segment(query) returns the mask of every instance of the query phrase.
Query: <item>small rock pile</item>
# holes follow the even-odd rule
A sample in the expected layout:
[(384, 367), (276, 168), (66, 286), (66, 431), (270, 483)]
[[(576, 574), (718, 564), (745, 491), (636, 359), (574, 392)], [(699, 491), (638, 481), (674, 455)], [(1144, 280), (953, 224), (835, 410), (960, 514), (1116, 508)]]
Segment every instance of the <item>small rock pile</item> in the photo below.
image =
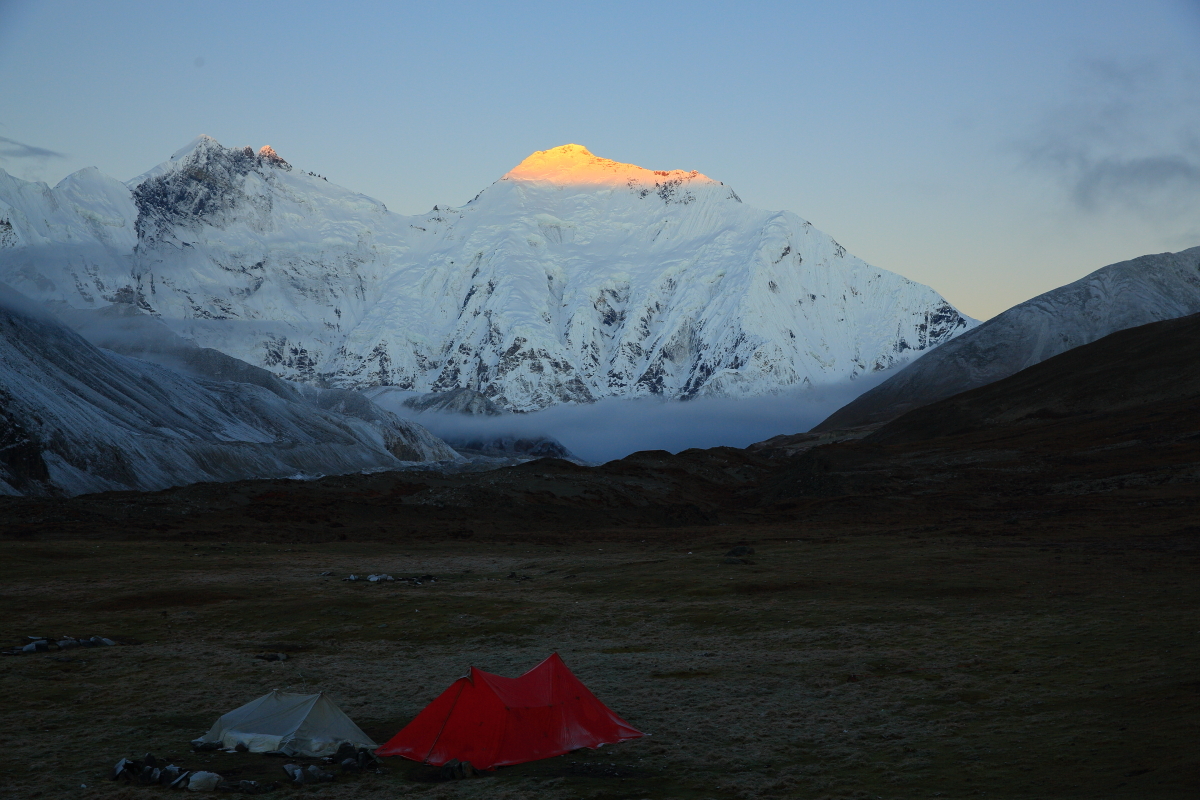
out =
[(221, 791), (248, 794), (258, 794), (272, 791), (279, 787), (277, 783), (262, 784), (253, 780), (227, 781), (217, 773), (203, 770), (190, 770), (173, 764), (161, 765), (156, 757), (147, 752), (141, 759), (120, 759), (114, 767), (110, 776), (112, 781), (124, 780), (127, 784), (147, 786), (161, 786), (171, 789), (207, 792)]
[(76, 648), (87, 648), (96, 647), (115, 646), (119, 643), (109, 638), (99, 636), (85, 637), (62, 636), (58, 637), (28, 636), (23, 643), (6, 650), (0, 651), (1, 655), (19, 655), (58, 650), (66, 650)]
[[(356, 773), (379, 768), (379, 763), (373, 752), (366, 748), (358, 748), (347, 742), (342, 742), (334, 756), (321, 759), (322, 763), (331, 766), (335, 764), (340, 766), (341, 774)], [(335, 781), (335, 775), (314, 764), (304, 767), (294, 763), (288, 763), (282, 766), (284, 771), (294, 784), (309, 784)]]
[[(370, 574), (365, 577), (355, 574), (351, 574), (347, 577), (342, 579), (345, 582), (356, 582), (360, 581), (375, 582), (400, 582), (418, 586), (424, 583), (436, 583), (438, 579), (434, 576), (429, 574), (418, 576), (396, 578), (388, 574)], [(321, 573), (321, 576), (326, 576), (333, 573)]]
[(306, 769), (294, 763), (289, 763), (282, 766), (284, 771), (294, 784), (308, 784), (335, 781), (335, 775), (324, 771), (316, 765), (309, 765)]

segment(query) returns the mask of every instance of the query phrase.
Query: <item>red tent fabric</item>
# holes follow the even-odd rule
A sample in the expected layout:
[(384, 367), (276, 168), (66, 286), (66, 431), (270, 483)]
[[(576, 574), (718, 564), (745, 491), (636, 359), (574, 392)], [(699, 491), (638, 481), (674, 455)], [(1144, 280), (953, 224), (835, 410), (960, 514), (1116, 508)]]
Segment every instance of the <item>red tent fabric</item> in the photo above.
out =
[(556, 653), (518, 678), (507, 678), (471, 668), (468, 675), (456, 681), (395, 736), (375, 752), (382, 756), (397, 755), (438, 767), (454, 759), (471, 762), (476, 769), (488, 769), (556, 756), (576, 749), (638, 738), (644, 736), (603, 704), (578, 680)]

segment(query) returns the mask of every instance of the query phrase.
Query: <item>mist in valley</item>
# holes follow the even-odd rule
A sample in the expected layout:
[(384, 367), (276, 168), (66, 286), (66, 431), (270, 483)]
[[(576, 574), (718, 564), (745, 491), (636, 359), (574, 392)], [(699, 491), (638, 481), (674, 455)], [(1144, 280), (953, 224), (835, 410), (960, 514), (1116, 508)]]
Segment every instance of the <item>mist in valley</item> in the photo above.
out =
[(685, 401), (668, 401), (652, 398), (630, 400), (610, 398), (590, 404), (564, 404), (535, 412), (489, 416), (416, 411), (403, 405), (404, 400), (419, 393), (385, 388), (367, 391), (375, 404), (422, 425), (439, 437), (448, 440), (551, 437), (587, 463), (603, 463), (643, 450), (664, 450), (675, 453), (688, 449), (722, 446), (741, 447), (779, 435), (807, 431), (846, 403), (891, 376), (896, 370), (888, 370), (825, 386), (788, 391), (753, 398), (702, 398)]

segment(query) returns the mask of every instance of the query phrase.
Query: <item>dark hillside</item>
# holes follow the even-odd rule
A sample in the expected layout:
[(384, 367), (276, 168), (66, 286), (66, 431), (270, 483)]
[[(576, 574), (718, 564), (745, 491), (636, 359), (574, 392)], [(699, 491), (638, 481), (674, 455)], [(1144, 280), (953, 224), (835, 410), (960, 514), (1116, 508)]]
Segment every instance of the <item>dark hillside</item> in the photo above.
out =
[(1119, 331), (1093, 343), (1065, 352), (1002, 380), (907, 413), (867, 437), (871, 442), (892, 444), (948, 436), (1007, 425), (1020, 426), (1084, 415), (1106, 414), (1200, 395), (1200, 314)]
[(1156, 322), (1200, 313), (1200, 246), (1175, 253), (1152, 254), (1104, 267), (1078, 280), (1021, 303), (918, 358), (893, 376), (844, 406), (814, 428), (814, 433), (882, 424), (912, 410), (1005, 378), (1069, 350), (1092, 343), (1112, 333)]

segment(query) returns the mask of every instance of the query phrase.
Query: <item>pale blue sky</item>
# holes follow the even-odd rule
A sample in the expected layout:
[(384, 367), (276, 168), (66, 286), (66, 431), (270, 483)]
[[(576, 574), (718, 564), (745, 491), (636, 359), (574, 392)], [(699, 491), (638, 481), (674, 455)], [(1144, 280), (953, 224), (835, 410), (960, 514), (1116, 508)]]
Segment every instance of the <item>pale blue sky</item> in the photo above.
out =
[(733, 186), (748, 204), (797, 212), (869, 262), (933, 286), (966, 312), (981, 318), (1117, 260), (1200, 244), (1200, 0), (1049, 2), (412, 3), (94, 2), (0, 0), (0, 167), (20, 177), (56, 182), (73, 170), (90, 165), (125, 180), (160, 162), (201, 132), (231, 146), (271, 144), (286, 160), (409, 213), (466, 201), (533, 151), (576, 141), (602, 156), (657, 169), (696, 169)]

